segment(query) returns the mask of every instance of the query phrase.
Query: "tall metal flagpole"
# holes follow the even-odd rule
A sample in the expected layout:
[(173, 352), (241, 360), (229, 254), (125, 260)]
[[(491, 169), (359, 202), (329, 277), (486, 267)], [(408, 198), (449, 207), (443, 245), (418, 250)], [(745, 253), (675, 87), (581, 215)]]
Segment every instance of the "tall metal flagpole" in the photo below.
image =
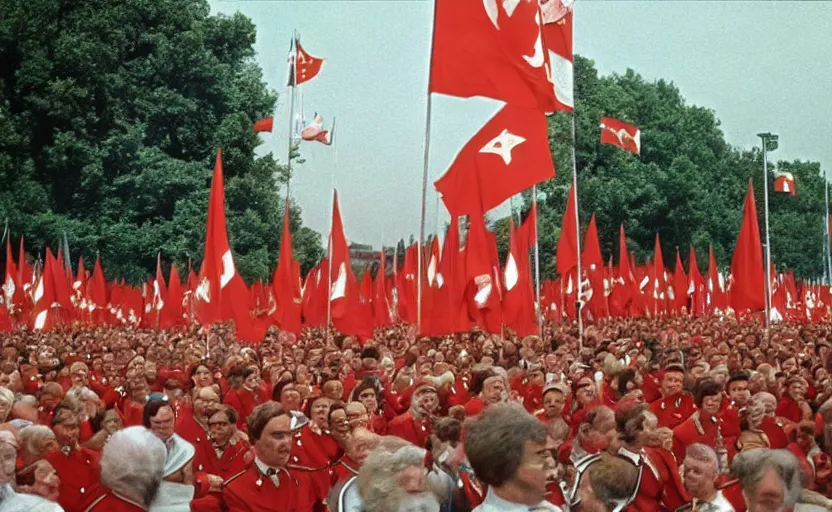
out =
[(417, 249), (418, 256), (417, 263), (417, 331), (421, 331), (422, 297), (422, 247), (424, 243), (426, 208), (426, 197), (429, 165), (431, 122), (431, 110), (432, 100), (430, 88), (430, 75), (432, 67), (433, 47), (433, 35), (435, 32), (435, 1), (432, 24), (430, 52), (428, 71), (428, 84), (426, 94), (427, 95), (425, 115), (426, 122), (424, 136), (424, 145), (423, 168), (421, 199), (420, 226)]
[(830, 214), (829, 209), (829, 183), (824, 172), (825, 192), (825, 214), (824, 223), (826, 239), (825, 242), (825, 253), (827, 276), (827, 284), (832, 285), (832, 241), (830, 241), (830, 231), (829, 218)]
[(769, 219), (768, 180), (767, 161), (768, 143), (771, 141), (775, 142), (773, 149), (776, 148), (776, 138), (774, 141), (771, 133), (762, 133), (757, 135), (762, 139), (763, 159), (763, 174), (765, 233), (765, 237), (766, 257), (764, 273), (765, 293), (765, 319), (766, 339), (768, 336), (770, 323), (771, 305), (771, 284), (770, 279), (771, 257)]
[(297, 68), (296, 64), (297, 58), (297, 51), (296, 47), (297, 37), (297, 31), (293, 30), (292, 39), (290, 45), (290, 56), (292, 69), (291, 73), (289, 86), (290, 90), (289, 113), (289, 124), (287, 158), (287, 175), (286, 198), (289, 199), (291, 191), (291, 185), (292, 171), (291, 164), (292, 146), (294, 138), (294, 116), (295, 90), (297, 86)]
[[(331, 133), (334, 156), (331, 178), (332, 198), (332, 203), (330, 221), (329, 240), (327, 252), (328, 265), (327, 278), (328, 285), (327, 288), (327, 316), (325, 336), (325, 340), (329, 339), (331, 319), (332, 282), (332, 238), (333, 224), (332, 220), (334, 216), (335, 200), (336, 189), (335, 186), (335, 181), (338, 163), (337, 139), (334, 133)], [(333, 128), (336, 119), (333, 116)]]
[[(576, 155), (576, 116), (574, 106), (571, 118), (572, 144), (573, 189), (575, 195), (574, 200), (576, 231), (577, 267), (577, 296), (576, 307), (578, 323), (578, 343), (579, 353), (583, 348), (583, 333), (582, 310), (582, 288), (581, 243), (580, 236), (581, 232), (580, 228), (578, 198), (578, 185)], [(574, 82), (573, 84), (573, 98), (574, 96)]]
[[(538, 224), (537, 215), (535, 215), (535, 221), (534, 232), (535, 236), (534, 245), (535, 284), (535, 292), (537, 308), (536, 309), (537, 317), (539, 328), (539, 335), (542, 340), (543, 338), (543, 314), (541, 300), (540, 272), (539, 255), (539, 247)], [(537, 187), (535, 184), (532, 188), (532, 194), (533, 208), (537, 211)]]

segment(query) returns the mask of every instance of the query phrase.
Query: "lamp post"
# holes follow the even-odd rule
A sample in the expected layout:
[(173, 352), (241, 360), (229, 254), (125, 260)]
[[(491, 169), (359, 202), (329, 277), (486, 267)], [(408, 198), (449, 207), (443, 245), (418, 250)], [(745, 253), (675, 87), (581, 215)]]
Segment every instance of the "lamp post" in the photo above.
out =
[(766, 333), (768, 333), (771, 313), (771, 285), (770, 278), (771, 258), (769, 218), (768, 184), (767, 153), (778, 148), (779, 135), (768, 133), (759, 133), (758, 136), (762, 139), (763, 161), (763, 175), (765, 234), (765, 246), (766, 250), (764, 275), (765, 283), (765, 323)]

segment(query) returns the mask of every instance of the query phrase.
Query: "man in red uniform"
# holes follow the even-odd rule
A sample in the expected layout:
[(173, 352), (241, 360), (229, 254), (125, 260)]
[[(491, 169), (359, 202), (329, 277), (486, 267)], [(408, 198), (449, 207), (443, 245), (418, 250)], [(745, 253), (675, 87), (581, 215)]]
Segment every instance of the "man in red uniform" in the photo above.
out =
[[(717, 451), (727, 447), (735, 446), (735, 438), (725, 439), (725, 434), (723, 428), (723, 421), (719, 414), (723, 397), (721, 385), (709, 378), (699, 382), (695, 392), (695, 401), (699, 409), (680, 425), (673, 429), (673, 452), (677, 461), (683, 460), (685, 456), (687, 447), (695, 443), (704, 444)], [(717, 437), (722, 437), (722, 446), (718, 447)]]
[(308, 473), (287, 468), (292, 447), (294, 421), (293, 416), (276, 402), (268, 401), (254, 408), (247, 421), (248, 433), (252, 442), (255, 456), (253, 464), (246, 470), (230, 478), (225, 484), (223, 490), (223, 498), (228, 512), (266, 512), (274, 510), (277, 505), (283, 512), (324, 512), (327, 507), (323, 504), (325, 497), (314, 480)]
[(164, 444), (146, 428), (135, 426), (116, 432), (105, 446), (101, 459), (102, 472), (100, 494), (87, 509), (66, 509), (70, 510), (84, 510), (88, 512), (136, 512), (148, 510), (158, 490), (164, 469), (167, 455)]
[[(208, 420), (208, 424), (210, 431), (210, 437), (195, 446), (196, 450), (194, 461), (195, 471), (203, 471), (208, 474), (212, 492), (221, 490), (220, 486), (222, 482), (245, 469), (251, 461), (249, 443), (239, 437), (235, 431), (235, 425), (238, 421), (236, 410), (229, 406), (222, 405)], [(219, 478), (220, 485), (214, 485), (214, 476)]]
[(410, 410), (390, 421), (388, 428), (388, 434), (400, 437), (420, 447), (424, 447), (431, 434), (431, 426), (430, 417), (439, 405), (437, 392), (433, 384), (428, 381), (421, 379), (407, 391), (412, 391)]
[(673, 429), (689, 418), (697, 408), (691, 395), (683, 391), (685, 373), (683, 367), (676, 365), (671, 365), (665, 371), (661, 383), (662, 398), (650, 403), (650, 409), (658, 419), (658, 427), (666, 427)]
[(80, 426), (80, 418), (74, 403), (63, 401), (54, 408), (51, 420), (52, 429), (61, 448), (57, 451), (46, 454), (44, 458), (54, 467), (60, 479), (58, 503), (67, 511), (84, 510), (86, 505), (91, 498), (91, 494), (99, 484), (99, 456), (96, 452), (79, 446)]

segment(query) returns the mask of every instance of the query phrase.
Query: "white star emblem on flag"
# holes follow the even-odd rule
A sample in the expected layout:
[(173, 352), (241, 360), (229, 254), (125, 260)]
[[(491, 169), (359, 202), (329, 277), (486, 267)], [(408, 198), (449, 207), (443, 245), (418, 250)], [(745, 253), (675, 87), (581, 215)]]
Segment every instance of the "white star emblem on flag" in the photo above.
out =
[(506, 128), (499, 135), (487, 143), (480, 151), (483, 153), (491, 153), (499, 155), (503, 160), (506, 165), (510, 164), (512, 159), (511, 152), (516, 146), (526, 141), (523, 137), (510, 133)]

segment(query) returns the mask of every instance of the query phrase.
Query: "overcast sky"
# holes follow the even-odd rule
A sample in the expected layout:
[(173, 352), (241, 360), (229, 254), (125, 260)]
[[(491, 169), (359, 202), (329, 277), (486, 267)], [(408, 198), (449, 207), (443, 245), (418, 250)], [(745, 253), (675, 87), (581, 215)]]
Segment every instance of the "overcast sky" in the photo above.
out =
[[(337, 147), (305, 142), (301, 150), (306, 162), (295, 169), (291, 196), (301, 205), (305, 224), (322, 233), (328, 233), (332, 184), (337, 188), (347, 237), (352, 242), (389, 245), (418, 232), (423, 162), (428, 62), (433, 2), (428, 0), (210, 0), (212, 11), (230, 14), (240, 10), (257, 24), (257, 58), (268, 84), (280, 94), (273, 134), (264, 134), (261, 150), (273, 152), (280, 161), (285, 161), (288, 129), (287, 56), (293, 28), (300, 32), (302, 44), (311, 55), (327, 58), (320, 75), (301, 87), (306, 118), (321, 112), (327, 125), (337, 116)], [(747, 148), (759, 143), (756, 133), (769, 131), (780, 134), (780, 147), (773, 158), (819, 160), (827, 173), (832, 165), (832, 2), (754, 1), (637, 1), (575, 0), (575, 52), (593, 60), (602, 75), (633, 69), (649, 80), (664, 79), (675, 82), (688, 102), (715, 110), (729, 144)], [(433, 232), (448, 214), (438, 203), (432, 181), (442, 173), (462, 146), (500, 106), (485, 100), (461, 100), (433, 96), (426, 231)]]

